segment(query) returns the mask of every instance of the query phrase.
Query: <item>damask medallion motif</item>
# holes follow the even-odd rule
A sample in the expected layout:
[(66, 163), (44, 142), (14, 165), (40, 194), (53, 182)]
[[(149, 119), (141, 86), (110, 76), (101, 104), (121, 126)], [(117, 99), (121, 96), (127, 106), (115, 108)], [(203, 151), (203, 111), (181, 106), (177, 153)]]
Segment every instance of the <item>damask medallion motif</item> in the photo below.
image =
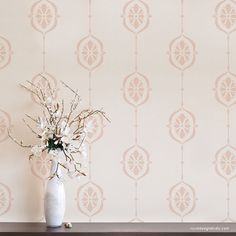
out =
[(181, 217), (183, 217), (187, 215), (193, 211), (195, 207), (196, 200), (195, 193), (194, 189), (188, 184), (184, 182), (180, 182), (172, 187), (170, 190), (169, 195), (169, 200), (170, 208), (173, 212)]
[(123, 163), (123, 169), (126, 174), (126, 175), (135, 180), (141, 179), (143, 177), (147, 174), (149, 170), (149, 166), (150, 162), (149, 159), (149, 155), (147, 151), (143, 148), (137, 145), (135, 145), (130, 148), (124, 153), (123, 158), (122, 165)]
[(49, 155), (47, 155), (47, 152), (43, 152), (41, 156), (39, 157), (35, 157), (30, 160), (31, 169), (33, 174), (40, 179), (44, 181), (48, 179), (50, 175), (51, 163)]
[(228, 145), (217, 151), (216, 156), (215, 164), (216, 172), (222, 177), (227, 180), (229, 180), (235, 177), (236, 177), (236, 149), (233, 147), (229, 145)]
[(228, 34), (236, 30), (236, 2), (232, 0), (223, 0), (225, 1), (221, 1), (217, 6), (215, 10), (215, 22), (218, 28), (224, 32)]
[(195, 45), (193, 41), (189, 38), (184, 35), (181, 35), (173, 40), (170, 44), (169, 51), (169, 58), (172, 65), (181, 70), (184, 70), (192, 66), (195, 61), (196, 52), (195, 49)]
[(102, 210), (103, 206), (104, 197), (103, 196), (103, 192), (101, 188), (96, 184), (91, 182), (88, 182), (80, 187), (78, 190), (77, 197), (77, 203), (79, 210), (89, 217), (91, 217), (98, 213)]
[[(57, 91), (57, 81), (53, 76), (46, 72), (44, 72), (42, 73), (37, 75), (33, 77), (32, 81), (31, 81), (33, 85), (32, 86), (32, 90), (34, 90), (34, 86), (41, 88), (41, 89), (46, 96), (47, 97), (51, 97), (52, 99), (56, 99)], [(35, 94), (31, 93), (31, 97), (34, 102), (38, 103), (39, 101), (39, 100)], [(51, 94), (50, 91), (49, 86), (55, 91), (54, 94)]]
[(11, 50), (11, 46), (9, 41), (3, 37), (0, 36), (0, 69), (4, 68), (5, 67), (10, 63), (12, 51)]
[(130, 104), (136, 107), (139, 106), (143, 104), (148, 100), (149, 96), (150, 89), (148, 80), (147, 79), (145, 76), (137, 72), (134, 73), (126, 77), (123, 83), (123, 95), (125, 100)]
[(3, 215), (9, 211), (11, 204), (11, 193), (9, 188), (4, 184), (0, 183), (0, 216)]
[(101, 41), (95, 37), (91, 35), (90, 35), (80, 40), (77, 46), (77, 57), (78, 63), (86, 69), (90, 71), (94, 70), (96, 68), (100, 65), (102, 64), (103, 60), (104, 51), (103, 50), (103, 45)]
[(188, 141), (193, 138), (195, 134), (195, 130), (196, 126), (195, 119), (194, 115), (185, 109), (182, 108), (172, 114), (169, 120), (169, 126), (168, 124), (170, 135), (173, 139), (182, 144)]
[(35, 30), (36, 30), (44, 34), (45, 34), (53, 29), (57, 24), (57, 17), (58, 19), (57, 9), (56, 7), (51, 1), (47, 0), (39, 0), (32, 6), (31, 11), (30, 17), (31, 19), (31, 23)]
[(217, 101), (224, 105), (224, 106), (229, 107), (235, 104), (236, 104), (236, 75), (235, 75), (230, 72), (226, 72), (217, 78), (215, 85), (215, 93)]
[(0, 143), (4, 141), (8, 138), (8, 129), (10, 129), (11, 125), (11, 119), (9, 115), (9, 114), (4, 111), (0, 109)]
[(149, 22), (150, 15), (149, 13), (149, 9), (146, 3), (140, 0), (131, 0), (124, 6), (123, 13), (123, 22), (125, 27), (130, 31), (134, 33), (138, 33), (144, 30), (148, 26)]

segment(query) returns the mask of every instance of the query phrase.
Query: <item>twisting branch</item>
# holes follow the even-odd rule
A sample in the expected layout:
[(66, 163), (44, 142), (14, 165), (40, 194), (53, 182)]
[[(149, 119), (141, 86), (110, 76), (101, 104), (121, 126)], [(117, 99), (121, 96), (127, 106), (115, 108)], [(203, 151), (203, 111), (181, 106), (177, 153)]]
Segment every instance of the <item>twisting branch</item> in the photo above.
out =
[(8, 133), (9, 138), (13, 141), (18, 145), (24, 148), (31, 148), (34, 146), (30, 145), (25, 145), (24, 146), (23, 141), (18, 142), (20, 141), (18, 141), (13, 137), (12, 136), (9, 130), (7, 131)]

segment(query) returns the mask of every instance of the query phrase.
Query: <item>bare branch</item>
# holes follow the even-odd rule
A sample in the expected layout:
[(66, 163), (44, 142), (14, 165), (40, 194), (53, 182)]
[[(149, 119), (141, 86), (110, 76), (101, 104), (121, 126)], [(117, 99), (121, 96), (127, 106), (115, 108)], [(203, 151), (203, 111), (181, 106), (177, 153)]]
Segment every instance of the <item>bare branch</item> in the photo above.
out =
[(25, 124), (31, 131), (33, 133), (39, 138), (43, 137), (40, 135), (35, 131), (33, 129), (23, 118), (23, 121)]
[(77, 96), (78, 96), (79, 100), (80, 98), (80, 97), (78, 93), (79, 92), (74, 91), (71, 87), (66, 84), (65, 82), (61, 81), (62, 84), (72, 92)]
[(23, 141), (18, 142), (11, 134), (9, 130), (8, 129), (8, 134), (9, 138), (13, 141), (18, 145), (25, 148), (31, 148), (34, 146), (30, 145), (25, 145), (24, 146)]
[(27, 114), (24, 115), (36, 123), (39, 124), (39, 121), (36, 119), (35, 119), (31, 116)]

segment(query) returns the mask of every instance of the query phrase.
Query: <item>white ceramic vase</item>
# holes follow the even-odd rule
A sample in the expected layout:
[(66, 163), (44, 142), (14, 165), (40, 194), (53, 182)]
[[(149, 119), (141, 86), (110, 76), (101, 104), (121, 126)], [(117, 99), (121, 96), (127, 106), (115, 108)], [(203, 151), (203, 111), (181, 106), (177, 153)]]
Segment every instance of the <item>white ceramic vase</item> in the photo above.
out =
[[(55, 177), (49, 180), (48, 181), (45, 194), (44, 203), (44, 208), (45, 216), (47, 227), (59, 227), (62, 225), (65, 211), (65, 194), (64, 185), (62, 181), (56, 176)], [(54, 160), (52, 160), (51, 170), (50, 174), (52, 175), (55, 171), (57, 167), (57, 162)], [(57, 172), (60, 177), (61, 175), (61, 166), (58, 166), (58, 168)], [(63, 155), (61, 152), (57, 155)]]

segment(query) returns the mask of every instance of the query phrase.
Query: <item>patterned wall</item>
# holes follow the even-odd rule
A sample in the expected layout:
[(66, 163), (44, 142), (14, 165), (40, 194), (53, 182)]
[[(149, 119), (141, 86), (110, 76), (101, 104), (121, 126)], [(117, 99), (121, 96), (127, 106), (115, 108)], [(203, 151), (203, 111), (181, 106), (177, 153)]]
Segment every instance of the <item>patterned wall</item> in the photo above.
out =
[(73, 87), (78, 88), (82, 98), (81, 107), (102, 108), (107, 112), (112, 122), (106, 123), (101, 116), (97, 115), (88, 120), (86, 124), (88, 135), (86, 140), (88, 176), (78, 181), (65, 182), (67, 204), (65, 220), (72, 221), (123, 221), (127, 222), (158, 221), (236, 221), (236, 190), (235, 186), (236, 168), (236, 73), (236, 1), (232, 0), (72, 0), (0, 0), (0, 162), (0, 221), (43, 221), (43, 198), (50, 165), (47, 154), (31, 161), (27, 160), (27, 151), (16, 146), (7, 136), (7, 128), (13, 128), (15, 136), (24, 138), (26, 142), (34, 141), (21, 120), (25, 113), (37, 114), (40, 109), (37, 98), (32, 94), (27, 94), (19, 85), (27, 80), (47, 90), (47, 85), (37, 74), (42, 73), (50, 82), (51, 86), (57, 90), (57, 96), (70, 96), (59, 84), (61, 79)]

